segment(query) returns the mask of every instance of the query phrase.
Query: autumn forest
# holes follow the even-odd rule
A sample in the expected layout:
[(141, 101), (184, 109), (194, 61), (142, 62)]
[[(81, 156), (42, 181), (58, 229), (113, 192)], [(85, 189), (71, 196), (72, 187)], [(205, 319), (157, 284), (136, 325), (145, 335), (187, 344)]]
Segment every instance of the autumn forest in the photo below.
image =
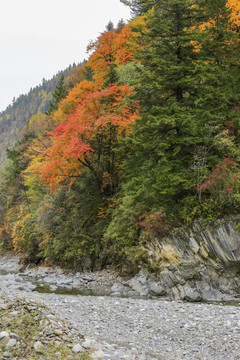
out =
[(122, 267), (131, 264), (131, 269), (144, 261), (144, 245), (152, 236), (160, 238), (180, 224), (189, 225), (197, 218), (213, 221), (229, 214), (239, 213), (240, 201), (240, 138), (240, 3), (236, 0), (120, 0), (131, 9), (132, 17), (128, 24), (121, 20), (115, 25), (110, 21), (96, 40), (88, 42), (88, 60), (58, 73), (51, 81), (44, 80), (42, 84), (19, 98), (0, 115), (0, 166), (1, 170), (0, 191), (0, 250), (13, 250), (24, 255), (28, 261), (37, 263), (45, 261), (69, 267), (94, 269), (112, 265)]

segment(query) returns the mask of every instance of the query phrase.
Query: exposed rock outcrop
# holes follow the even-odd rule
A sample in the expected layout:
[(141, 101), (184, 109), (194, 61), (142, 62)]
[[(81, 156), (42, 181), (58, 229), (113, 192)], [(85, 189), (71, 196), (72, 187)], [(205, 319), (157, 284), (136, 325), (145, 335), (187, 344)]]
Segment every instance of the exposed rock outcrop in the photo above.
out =
[[(176, 299), (185, 299), (191, 301), (200, 301), (201, 299), (212, 300), (224, 300), (230, 298), (240, 298), (240, 232), (235, 228), (240, 221), (240, 215), (232, 217), (229, 217), (218, 221), (213, 224), (204, 225), (203, 221), (195, 221), (192, 227), (176, 229), (169, 235), (162, 238), (154, 238), (147, 242), (146, 247), (148, 264), (157, 271), (154, 275), (145, 275), (146, 282), (142, 285), (142, 289), (145, 293), (147, 288), (153, 295), (163, 296), (167, 294), (168, 297)], [(143, 275), (141, 271), (135, 278), (134, 288), (139, 288)]]

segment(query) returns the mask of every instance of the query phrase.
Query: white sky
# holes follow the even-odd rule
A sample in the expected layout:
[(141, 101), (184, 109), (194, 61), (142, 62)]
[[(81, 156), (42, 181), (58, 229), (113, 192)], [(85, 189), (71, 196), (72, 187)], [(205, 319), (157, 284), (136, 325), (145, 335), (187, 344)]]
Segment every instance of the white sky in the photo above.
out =
[(96, 39), (99, 34), (104, 31), (107, 24), (111, 19), (115, 26), (122, 17), (125, 21), (130, 18), (130, 9), (117, 0), (0, 0), (0, 11), (1, 15), (0, 24), (0, 111), (4, 110), (12, 101), (13, 97), (17, 97), (21, 94), (25, 94), (33, 87), (41, 83), (43, 78), (49, 79), (59, 71), (64, 69), (74, 62), (78, 63), (87, 57), (85, 51), (90, 39)]

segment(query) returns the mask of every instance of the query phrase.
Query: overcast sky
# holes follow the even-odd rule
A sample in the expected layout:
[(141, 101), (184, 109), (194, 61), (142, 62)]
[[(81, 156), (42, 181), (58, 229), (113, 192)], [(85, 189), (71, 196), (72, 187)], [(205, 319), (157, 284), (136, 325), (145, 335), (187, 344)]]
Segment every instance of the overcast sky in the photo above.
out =
[(0, 28), (0, 111), (4, 110), (12, 101), (13, 97), (17, 97), (21, 94), (25, 94), (33, 87), (41, 83), (43, 78), (49, 79), (59, 71), (65, 69), (68, 65), (81, 62), (87, 56), (85, 52), (89, 40), (96, 39), (99, 34), (103, 32), (109, 20), (113, 20), (114, 26), (122, 18), (125, 20), (130, 18), (130, 9), (117, 0), (0, 0), (0, 11), (1, 15)]

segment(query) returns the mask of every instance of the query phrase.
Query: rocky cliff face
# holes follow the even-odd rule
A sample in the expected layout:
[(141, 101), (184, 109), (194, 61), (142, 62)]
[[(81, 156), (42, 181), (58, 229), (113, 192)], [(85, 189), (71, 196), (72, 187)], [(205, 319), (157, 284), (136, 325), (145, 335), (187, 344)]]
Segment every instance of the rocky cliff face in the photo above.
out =
[(202, 221), (196, 221), (191, 228), (183, 228), (174, 230), (170, 235), (160, 239), (156, 238), (152, 239), (146, 244), (147, 260), (150, 266), (156, 269), (155, 275), (150, 275), (147, 271), (143, 270), (132, 280), (132, 287), (138, 287), (140, 292), (151, 293), (160, 296), (166, 296), (172, 299), (185, 299), (190, 301), (209, 300), (227, 300), (235, 298), (240, 300), (240, 232), (235, 228), (240, 221), (240, 215), (221, 220), (214, 224), (204, 226)]

